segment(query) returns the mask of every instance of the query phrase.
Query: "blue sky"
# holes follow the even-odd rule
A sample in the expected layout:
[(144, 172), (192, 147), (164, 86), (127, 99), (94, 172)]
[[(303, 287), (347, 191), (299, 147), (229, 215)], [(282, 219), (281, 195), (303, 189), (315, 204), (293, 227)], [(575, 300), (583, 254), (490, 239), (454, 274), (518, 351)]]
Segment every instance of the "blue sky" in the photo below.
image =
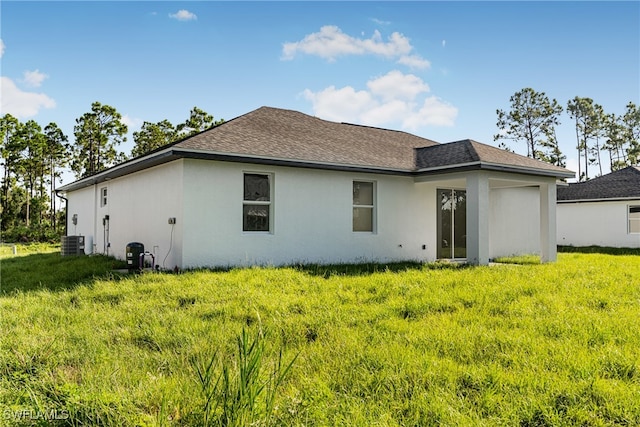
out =
[[(166, 119), (178, 125), (195, 105), (215, 116), (229, 120), (264, 105), (292, 109), (327, 119), (404, 130), (442, 143), (468, 138), (496, 146), (496, 109), (509, 110), (509, 97), (527, 86), (558, 100), (563, 107), (575, 96), (591, 97), (609, 113), (622, 114), (628, 101), (640, 104), (640, 2), (185, 2), (1, 2), (2, 114), (10, 113), (24, 121), (34, 119), (43, 126), (55, 121), (73, 141), (73, 123), (97, 101), (117, 108), (129, 126), (130, 136), (119, 149), (129, 154), (133, 145), (131, 134), (145, 121), (155, 122)], [(557, 132), (570, 169), (576, 170), (575, 131), (566, 112)], [(509, 143), (516, 152), (526, 154), (525, 144)]]

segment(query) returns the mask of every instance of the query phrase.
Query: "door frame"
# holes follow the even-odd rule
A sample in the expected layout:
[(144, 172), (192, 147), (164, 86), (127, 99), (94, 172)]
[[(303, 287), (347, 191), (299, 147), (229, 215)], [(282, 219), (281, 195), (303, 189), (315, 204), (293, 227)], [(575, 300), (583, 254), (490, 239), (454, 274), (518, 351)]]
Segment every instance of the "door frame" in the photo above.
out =
[[(466, 189), (458, 188), (436, 188), (437, 207), (436, 220), (436, 231), (437, 236), (436, 255), (436, 259), (464, 260), (467, 258), (466, 237), (466, 217), (467, 213), (466, 204)], [(452, 204), (452, 208), (450, 216), (451, 223), (449, 226), (450, 231), (448, 236), (443, 236), (443, 229), (445, 224), (443, 223), (442, 194), (447, 193), (448, 191), (451, 195), (450, 200)], [(464, 211), (460, 219), (460, 213), (456, 216), (456, 207), (459, 194), (464, 196)], [(456, 229), (463, 230), (464, 235), (460, 236), (456, 236)], [(444, 242), (452, 242), (445, 248), (442, 243)], [(462, 241), (464, 246), (459, 245)], [(444, 253), (445, 249), (448, 254)]]

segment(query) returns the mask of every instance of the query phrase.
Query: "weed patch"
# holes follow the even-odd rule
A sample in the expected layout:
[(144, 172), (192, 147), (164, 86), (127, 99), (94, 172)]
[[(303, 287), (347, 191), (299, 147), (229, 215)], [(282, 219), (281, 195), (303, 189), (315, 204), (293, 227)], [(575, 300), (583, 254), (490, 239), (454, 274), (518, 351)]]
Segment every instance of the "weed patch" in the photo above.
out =
[(278, 358), (271, 368), (267, 367), (266, 342), (262, 330), (258, 330), (252, 338), (244, 328), (237, 338), (237, 346), (232, 361), (227, 360), (216, 351), (209, 355), (205, 355), (193, 360), (192, 364), (197, 374), (197, 381), (200, 388), (202, 417), (203, 425), (237, 427), (256, 425), (273, 425), (272, 417), (277, 391), (295, 361), (295, 357), (287, 364), (283, 366), (282, 349), (278, 354)]

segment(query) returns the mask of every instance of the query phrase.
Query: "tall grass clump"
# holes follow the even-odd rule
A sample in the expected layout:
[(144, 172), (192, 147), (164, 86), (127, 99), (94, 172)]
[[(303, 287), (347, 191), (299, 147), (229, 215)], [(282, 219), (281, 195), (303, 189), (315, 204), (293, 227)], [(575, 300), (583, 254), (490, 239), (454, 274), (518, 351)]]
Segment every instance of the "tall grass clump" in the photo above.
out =
[(260, 328), (252, 338), (244, 327), (237, 338), (236, 351), (232, 360), (226, 360), (216, 351), (209, 355), (196, 359), (192, 363), (197, 374), (197, 381), (200, 387), (203, 402), (202, 406), (203, 422), (205, 426), (273, 426), (272, 416), (277, 390), (294, 363), (295, 357), (287, 364), (283, 365), (282, 350), (279, 351), (277, 361), (270, 369), (266, 365), (266, 353), (265, 336)]

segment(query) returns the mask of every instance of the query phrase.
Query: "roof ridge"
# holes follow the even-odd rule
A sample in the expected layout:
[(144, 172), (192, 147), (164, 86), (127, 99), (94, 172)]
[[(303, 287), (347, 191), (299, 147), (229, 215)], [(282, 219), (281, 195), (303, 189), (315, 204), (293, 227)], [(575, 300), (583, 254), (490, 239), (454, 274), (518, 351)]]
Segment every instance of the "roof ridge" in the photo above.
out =
[(579, 183), (587, 183), (603, 179), (606, 181), (612, 178), (612, 176), (616, 177), (625, 172), (637, 173), (640, 174), (640, 167), (635, 166), (631, 165), (633, 166), (628, 166), (624, 168), (620, 169), (601, 175), (597, 176), (586, 181), (582, 181)]
[[(358, 127), (372, 129), (380, 130), (388, 132), (395, 132), (413, 136), (424, 139), (428, 138), (424, 138), (417, 135), (411, 134), (405, 131), (395, 129), (391, 129), (374, 126), (358, 124), (354, 123), (344, 122), (334, 122), (332, 123), (337, 123), (343, 125)], [(331, 121), (323, 119), (319, 119), (325, 121), (332, 122)], [(437, 141), (433, 141), (431, 142), (435, 142)], [(314, 117), (316, 116), (311, 116)]]
[[(430, 143), (441, 144), (440, 142), (432, 140), (428, 138), (413, 134), (409, 132), (401, 130), (395, 129), (390, 129), (377, 126), (366, 125), (354, 123), (345, 122), (341, 121), (341, 122), (325, 119), (320, 117), (302, 112), (301, 111), (283, 108), (267, 106), (262, 106), (250, 112), (243, 115), (243, 116), (262, 109), (267, 109), (283, 111), (304, 115), (310, 118), (318, 120), (324, 122), (334, 124), (351, 126), (370, 129), (378, 130), (386, 132), (393, 132), (424, 140), (430, 142)], [(235, 118), (243, 117), (239, 116)]]
[(464, 142), (467, 148), (470, 152), (475, 161), (481, 161), (482, 159), (475, 146), (474, 143), (478, 143), (477, 142), (470, 139), (465, 139), (467, 140), (463, 140), (460, 142)]

